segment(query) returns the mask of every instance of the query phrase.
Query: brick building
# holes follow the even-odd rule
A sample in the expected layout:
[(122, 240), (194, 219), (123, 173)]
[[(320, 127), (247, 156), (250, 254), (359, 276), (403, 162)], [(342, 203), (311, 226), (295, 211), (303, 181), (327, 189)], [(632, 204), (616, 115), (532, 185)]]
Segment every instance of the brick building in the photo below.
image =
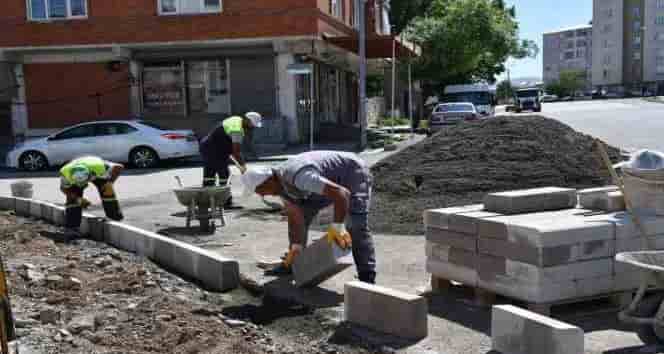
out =
[[(360, 126), (357, 117), (357, 75), (360, 60), (356, 54), (358, 17), (354, 0), (6, 0), (0, 19), (0, 60), (8, 65), (18, 88), (13, 96), (12, 115), (12, 135), (39, 136), (78, 122), (111, 118), (127, 118), (139, 116), (175, 128), (189, 128), (203, 134), (224, 117), (250, 110), (260, 111), (266, 118), (266, 127), (256, 134), (255, 141), (266, 146), (301, 143), (308, 140), (309, 111), (312, 101), (316, 111), (315, 131), (318, 138), (324, 140), (353, 140), (359, 137)], [(389, 34), (388, 5), (381, 0), (369, 0), (367, 4), (368, 56), (377, 59), (390, 57), (395, 43), (399, 54), (412, 52)], [(309, 97), (310, 78), (304, 75), (292, 76), (287, 71), (288, 66), (300, 62), (315, 63), (315, 99)]]

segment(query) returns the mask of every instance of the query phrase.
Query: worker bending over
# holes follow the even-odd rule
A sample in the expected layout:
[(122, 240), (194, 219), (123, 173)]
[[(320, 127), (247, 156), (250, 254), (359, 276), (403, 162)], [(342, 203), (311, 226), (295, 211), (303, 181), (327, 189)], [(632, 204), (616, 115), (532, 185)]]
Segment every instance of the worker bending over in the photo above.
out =
[(119, 221), (123, 219), (119, 204), (114, 191), (113, 184), (117, 179), (124, 168), (122, 165), (109, 162), (97, 157), (91, 156), (76, 159), (67, 164), (60, 170), (61, 182), (61, 190), (66, 196), (66, 200), (65, 225), (69, 234), (78, 235), (82, 217), (82, 210), (88, 207), (90, 204), (84, 197), (84, 191), (90, 183), (94, 184), (98, 190), (102, 201), (104, 210), (107, 217), (113, 220)]
[[(246, 172), (246, 165), (241, 152), (242, 144), (245, 137), (250, 134), (253, 129), (262, 127), (262, 117), (259, 113), (253, 112), (247, 112), (244, 117), (235, 116), (227, 118), (217, 126), (205, 137), (200, 141), (200, 153), (204, 163), (203, 178), (203, 186), (215, 186), (218, 177), (218, 182), (220, 186), (225, 186), (230, 176), (229, 165), (231, 155), (240, 164), (242, 173)], [(232, 199), (229, 199), (228, 206), (232, 205)]]
[(280, 196), (284, 202), (288, 219), (289, 241), (289, 252), (281, 264), (267, 273), (273, 275), (286, 275), (292, 273), (291, 265), (307, 244), (309, 227), (314, 218), (323, 208), (334, 204), (334, 219), (326, 234), (327, 240), (336, 243), (344, 249), (351, 247), (357, 270), (359, 280), (369, 283), (375, 283), (376, 273), (375, 249), (368, 225), (372, 178), (369, 170), (365, 163), (355, 155), (350, 153), (327, 151), (316, 151), (300, 154), (290, 159), (282, 165), (273, 169), (267, 168), (249, 170), (242, 177), (245, 188), (262, 196)]

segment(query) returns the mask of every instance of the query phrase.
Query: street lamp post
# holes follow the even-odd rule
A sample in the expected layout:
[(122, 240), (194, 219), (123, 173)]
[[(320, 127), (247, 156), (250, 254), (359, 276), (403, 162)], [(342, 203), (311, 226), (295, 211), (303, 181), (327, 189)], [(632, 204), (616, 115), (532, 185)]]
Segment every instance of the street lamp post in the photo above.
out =
[(360, 122), (361, 132), (361, 149), (367, 146), (367, 136), (366, 132), (367, 128), (367, 107), (366, 78), (367, 74), (366, 41), (366, 17), (365, 13), (366, 7), (366, 0), (355, 0), (356, 8), (358, 12), (359, 38), (359, 55), (360, 59), (359, 70), (359, 110), (358, 118)]

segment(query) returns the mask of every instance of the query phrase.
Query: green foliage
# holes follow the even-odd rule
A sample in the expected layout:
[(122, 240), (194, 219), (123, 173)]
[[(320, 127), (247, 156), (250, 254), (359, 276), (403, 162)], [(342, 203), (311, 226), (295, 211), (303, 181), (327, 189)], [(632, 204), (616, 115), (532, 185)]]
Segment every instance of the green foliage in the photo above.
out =
[(560, 98), (562, 98), (568, 95), (566, 91), (565, 91), (558, 80), (547, 85), (545, 88), (546, 93), (555, 95), (559, 97)]
[(425, 16), (432, 1), (430, 0), (390, 0), (390, 20), (394, 33), (400, 33), (405, 30), (412, 20), (417, 17), (421, 17)]
[(511, 99), (514, 97), (515, 93), (514, 87), (512, 85), (510, 81), (504, 80), (498, 84), (496, 88), (496, 92), (497, 98), (502, 100)]
[(385, 79), (384, 75), (367, 75), (367, 97), (376, 97), (383, 96), (385, 84), (384, 83)]
[(561, 72), (559, 78), (560, 85), (563, 92), (570, 96), (584, 87), (585, 83), (585, 72), (581, 70), (566, 70)]
[(394, 119), (388, 116), (382, 118), (377, 121), (378, 125), (382, 127), (387, 127), (403, 125), (411, 125), (411, 122), (409, 118), (405, 117), (395, 117)]
[(495, 76), (505, 71), (504, 63), (509, 57), (520, 58), (537, 56), (539, 49), (533, 41), (519, 39), (514, 7), (507, 8), (503, 0), (430, 0), (426, 13), (413, 18), (406, 30), (407, 38), (420, 46), (423, 52), (414, 65), (416, 77), (427, 81), (440, 91), (445, 85), (478, 81), (495, 82)]

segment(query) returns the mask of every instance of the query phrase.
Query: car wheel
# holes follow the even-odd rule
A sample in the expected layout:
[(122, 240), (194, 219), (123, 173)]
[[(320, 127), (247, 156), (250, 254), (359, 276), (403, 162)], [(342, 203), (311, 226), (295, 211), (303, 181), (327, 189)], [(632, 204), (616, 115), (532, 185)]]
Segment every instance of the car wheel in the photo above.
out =
[(129, 158), (130, 163), (134, 166), (138, 168), (152, 168), (157, 166), (159, 162), (159, 158), (157, 154), (153, 149), (146, 147), (137, 147), (131, 151)]
[(48, 168), (48, 161), (45, 155), (40, 152), (36, 151), (28, 151), (23, 153), (19, 159), (19, 167), (24, 170), (32, 172), (37, 171), (43, 170)]

